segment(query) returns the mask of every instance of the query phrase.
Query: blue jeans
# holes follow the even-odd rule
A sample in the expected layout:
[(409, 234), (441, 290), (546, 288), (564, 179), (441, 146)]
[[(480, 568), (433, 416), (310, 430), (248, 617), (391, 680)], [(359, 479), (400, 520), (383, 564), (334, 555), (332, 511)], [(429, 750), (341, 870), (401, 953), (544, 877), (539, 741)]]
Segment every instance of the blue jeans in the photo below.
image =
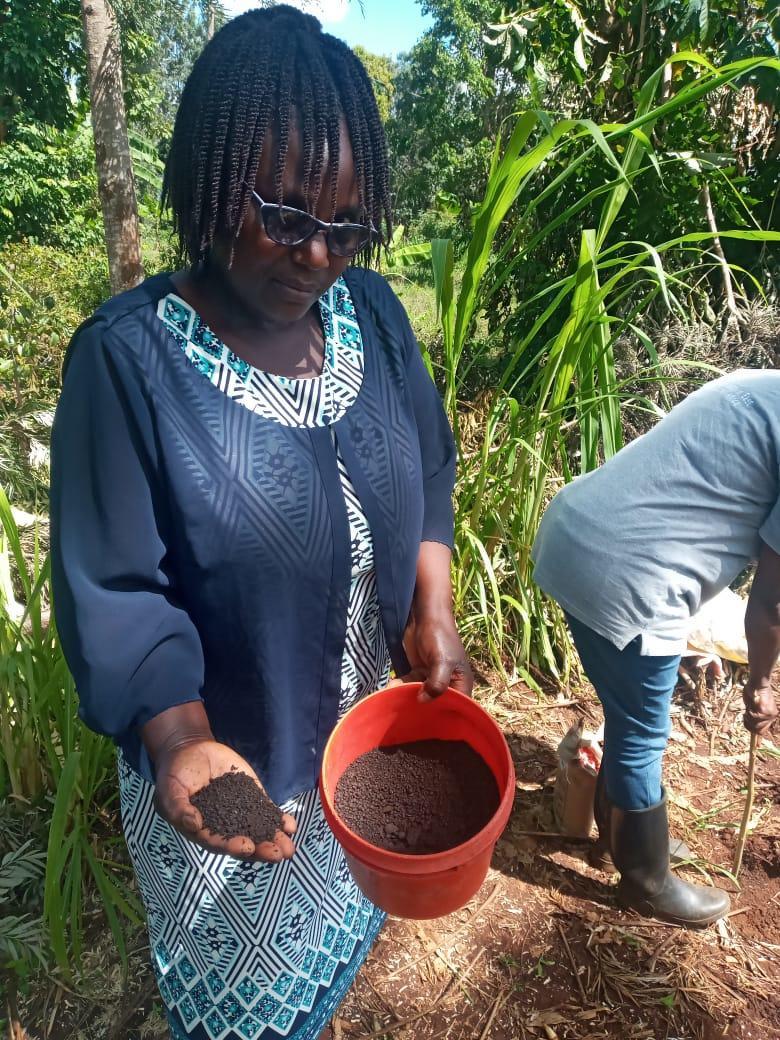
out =
[(662, 761), (670, 730), (670, 702), (677, 678), (681, 656), (641, 656), (639, 636), (622, 650), (568, 614), (567, 620), (585, 671), (603, 706), (605, 721), (604, 757), (602, 764), (607, 795), (614, 805), (624, 810), (646, 809), (656, 804), (661, 800)]

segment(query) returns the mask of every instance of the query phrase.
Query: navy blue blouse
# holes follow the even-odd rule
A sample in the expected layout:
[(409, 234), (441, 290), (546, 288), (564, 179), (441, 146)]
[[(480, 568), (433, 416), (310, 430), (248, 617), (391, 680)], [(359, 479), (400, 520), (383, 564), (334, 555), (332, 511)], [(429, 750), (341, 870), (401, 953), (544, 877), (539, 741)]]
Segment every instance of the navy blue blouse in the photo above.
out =
[(56, 617), (64, 651), (79, 691), (81, 716), (90, 727), (115, 739), (132, 765), (150, 779), (153, 773), (138, 728), (165, 708), (202, 698), (215, 736), (248, 759), (275, 800), (282, 801), (316, 784), (324, 744), (336, 721), (350, 579), (349, 525), (336, 462), (334, 434), (372, 531), (381, 614), (394, 667), (407, 669), (401, 640), (411, 607), (420, 542), (426, 539), (452, 545), (455, 448), (441, 402), (426, 369), (403, 308), (383, 278), (366, 270), (350, 269), (345, 276), (358, 316), (365, 352), (365, 375), (355, 403), (330, 427), (303, 429), (284, 426), (240, 406), (198, 373), (156, 315), (158, 301), (175, 287), (163, 274), (107, 302), (77, 332), (69, 348), (52, 441), (52, 571)]

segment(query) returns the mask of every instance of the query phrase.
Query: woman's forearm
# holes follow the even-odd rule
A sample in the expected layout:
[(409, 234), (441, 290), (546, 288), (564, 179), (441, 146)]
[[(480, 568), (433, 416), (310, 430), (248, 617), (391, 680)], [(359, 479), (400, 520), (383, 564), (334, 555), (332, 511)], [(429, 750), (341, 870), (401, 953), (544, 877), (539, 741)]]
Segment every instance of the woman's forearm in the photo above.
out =
[(425, 541), (420, 544), (417, 566), (415, 588), (412, 609), (413, 616), (416, 621), (426, 617), (452, 614), (451, 552), (447, 546), (438, 542)]
[(160, 755), (201, 740), (214, 740), (209, 720), (202, 700), (193, 700), (172, 707), (155, 716), (141, 727), (141, 738), (152, 762), (156, 762)]

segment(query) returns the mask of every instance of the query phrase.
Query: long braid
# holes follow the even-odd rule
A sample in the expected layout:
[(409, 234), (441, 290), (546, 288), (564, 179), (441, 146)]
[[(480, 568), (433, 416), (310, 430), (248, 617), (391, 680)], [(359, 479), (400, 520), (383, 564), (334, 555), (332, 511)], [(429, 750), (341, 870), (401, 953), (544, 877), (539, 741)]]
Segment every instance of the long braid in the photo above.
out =
[[(389, 243), (392, 237), (392, 210), (390, 176), (386, 135), (376, 104), (366, 106), (366, 111), (372, 150), (372, 154), (370, 163), (374, 179), (373, 188), (371, 195), (371, 219), (385, 242)], [(376, 244), (376, 255), (378, 259), (382, 244), (380, 239)], [(370, 263), (371, 257), (370, 246), (365, 262)]]
[(304, 156), (303, 173), (303, 195), (306, 206), (311, 206), (312, 170), (314, 159), (315, 113), (314, 98), (310, 79), (303, 73), (300, 57), (297, 55), (295, 93), (300, 100), (296, 115)]
[[(237, 64), (226, 73), (226, 80), (223, 84), (216, 120), (207, 177), (208, 181), (208, 198), (209, 214), (205, 243), (213, 242), (216, 236), (220, 215), (221, 188), (226, 168), (229, 168), (234, 152), (228, 145), (231, 140), (230, 130), (231, 114), (235, 105), (240, 77), (240, 70)], [(200, 248), (204, 248), (203, 240)]]
[(300, 71), (299, 118), (310, 116), (313, 124), (312, 155), (308, 155), (305, 134), (302, 141), (305, 158), (304, 178), (307, 188), (306, 200), (312, 211), (316, 208), (321, 191), (328, 139), (328, 127), (338, 122), (339, 112), (335, 87), (324, 59), (318, 38), (312, 35), (301, 37)]
[[(251, 186), (255, 184), (263, 146), (271, 116), (273, 101), (271, 92), (255, 89), (255, 78), (253, 65), (248, 65), (244, 71), (242, 90), (246, 92), (248, 99), (244, 127), (236, 118), (236, 133), (239, 141), (237, 167), (237, 182), (231, 187), (228, 199), (230, 206), (227, 224), (224, 229), (226, 234), (231, 234), (234, 240), (238, 236), (251, 200)], [(248, 45), (251, 49), (256, 42), (248, 35)]]
[(359, 201), (361, 208), (367, 209), (366, 188), (366, 140), (365, 119), (361, 113), (358, 101), (354, 94), (343, 90), (344, 83), (343, 70), (338, 67), (334, 70), (343, 98), (343, 112), (353, 149), (354, 163), (358, 187)]
[[(248, 177), (247, 171), (258, 122), (267, 123), (271, 103), (268, 97), (260, 94), (253, 89), (253, 76), (250, 62), (257, 45), (248, 32), (236, 57), (236, 67), (240, 70), (235, 97), (235, 104), (231, 112), (228, 138), (237, 142), (230, 157), (229, 177), (224, 185), (226, 218), (219, 230), (225, 233), (239, 224), (245, 192), (243, 188)], [(252, 183), (256, 175), (256, 169), (251, 175)]]
[[(284, 4), (237, 16), (213, 37), (195, 64), (182, 94), (163, 180), (163, 203), (171, 207), (181, 257), (194, 264), (206, 258), (216, 239), (235, 240), (244, 223), (263, 148), (272, 133), (275, 200), (283, 203), (283, 183), (290, 132), (300, 133), (303, 164), (303, 195), (308, 210), (315, 211), (321, 194), (326, 166), (330, 173), (330, 206), (335, 214), (341, 126), (345, 122), (352, 148), (360, 203), (377, 228), (388, 238), (392, 228), (387, 151), (383, 129), (369, 80), (363, 66), (344, 43), (322, 32), (318, 20)], [(364, 250), (363, 259), (368, 263), (380, 246), (375, 243)]]
[[(386, 139), (368, 76), (362, 64), (342, 42), (334, 40), (332, 61), (344, 102), (344, 114), (355, 154), (355, 164), (361, 201), (377, 230), (384, 233), (385, 241), (389, 241), (392, 231)], [(381, 250), (381, 242), (376, 242), (373, 247), (369, 244), (363, 255), (364, 262), (369, 263)]]
[(362, 63), (350, 51), (350, 57), (357, 68), (357, 76), (360, 110), (365, 122), (365, 129), (367, 148), (366, 171), (366, 196), (371, 202), (370, 216), (377, 229), (381, 231), (384, 222), (388, 242), (392, 232), (389, 167), (387, 159), (387, 143), (384, 129), (376, 104), (370, 79)]
[(280, 206), (283, 202), (283, 177), (286, 164), (291, 124), (291, 116), (294, 63), (295, 57), (294, 40), (288, 37), (288, 48), (282, 47), (278, 56), (279, 72), (275, 95), (276, 129), (275, 197)]

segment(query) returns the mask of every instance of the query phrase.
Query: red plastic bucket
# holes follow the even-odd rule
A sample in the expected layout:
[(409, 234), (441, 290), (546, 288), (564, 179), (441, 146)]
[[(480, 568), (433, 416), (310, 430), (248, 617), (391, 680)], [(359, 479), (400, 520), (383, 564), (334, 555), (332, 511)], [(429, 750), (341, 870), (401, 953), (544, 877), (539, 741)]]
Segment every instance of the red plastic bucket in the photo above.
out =
[[(515, 793), (515, 776), (510, 751), (501, 730), (488, 713), (468, 697), (451, 689), (431, 702), (421, 703), (416, 699), (422, 684), (409, 683), (382, 690), (361, 700), (338, 723), (326, 745), (319, 785), (323, 808), (328, 823), (342, 847), (355, 880), (363, 893), (376, 905), (397, 916), (416, 919), (436, 918), (460, 908), (477, 892), (486, 875), (494, 847), (509, 818)], [(496, 778), (500, 799), (498, 810), (484, 828), (463, 844), (436, 854), (413, 855), (390, 852), (365, 841), (352, 831), (336, 813), (334, 803), (336, 784), (347, 767), (360, 755), (374, 748), (425, 739), (464, 740), (484, 759)]]

